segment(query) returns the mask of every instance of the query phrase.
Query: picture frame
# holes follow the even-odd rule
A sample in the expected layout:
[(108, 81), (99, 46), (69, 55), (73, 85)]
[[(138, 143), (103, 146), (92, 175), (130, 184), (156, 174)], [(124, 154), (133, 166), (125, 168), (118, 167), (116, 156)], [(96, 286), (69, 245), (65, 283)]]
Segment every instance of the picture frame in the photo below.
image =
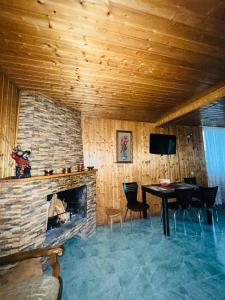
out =
[(132, 163), (133, 161), (133, 140), (132, 131), (125, 131), (117, 130), (116, 133), (116, 147), (117, 159), (117, 163)]

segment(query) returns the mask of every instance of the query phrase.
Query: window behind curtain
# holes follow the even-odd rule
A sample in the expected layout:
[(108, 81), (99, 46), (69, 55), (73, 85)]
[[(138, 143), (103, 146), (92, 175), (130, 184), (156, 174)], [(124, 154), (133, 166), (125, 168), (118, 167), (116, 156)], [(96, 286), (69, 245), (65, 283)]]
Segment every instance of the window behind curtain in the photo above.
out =
[(207, 127), (203, 127), (203, 131), (204, 145), (205, 153), (206, 165), (208, 176), (208, 182), (209, 186), (218, 186), (219, 188), (216, 202), (219, 203), (225, 202), (225, 128)]

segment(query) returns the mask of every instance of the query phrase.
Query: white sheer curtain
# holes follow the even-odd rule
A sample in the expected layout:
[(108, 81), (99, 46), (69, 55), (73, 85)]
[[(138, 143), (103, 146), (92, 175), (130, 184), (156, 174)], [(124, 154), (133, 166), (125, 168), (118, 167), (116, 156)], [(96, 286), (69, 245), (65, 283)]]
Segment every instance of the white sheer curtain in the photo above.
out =
[(205, 153), (206, 165), (208, 176), (208, 182), (209, 186), (218, 186), (218, 192), (216, 202), (220, 204), (225, 201), (225, 128), (211, 127), (203, 127), (203, 131), (204, 145)]

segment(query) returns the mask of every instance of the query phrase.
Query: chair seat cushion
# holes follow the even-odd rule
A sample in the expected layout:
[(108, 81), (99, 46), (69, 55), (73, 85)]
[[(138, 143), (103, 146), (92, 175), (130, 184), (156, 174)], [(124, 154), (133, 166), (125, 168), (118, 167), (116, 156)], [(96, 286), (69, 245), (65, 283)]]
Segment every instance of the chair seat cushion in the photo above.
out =
[(146, 210), (150, 207), (149, 206), (148, 204), (137, 201), (131, 204), (129, 203), (127, 207), (128, 207), (128, 209), (135, 211), (141, 211)]
[(39, 276), (35, 276), (29, 279), (17, 284), (13, 285), (8, 284), (2, 287), (1, 286), (0, 295), (0, 299), (3, 300), (57, 300), (58, 295), (60, 286), (59, 284), (59, 280), (52, 276), (43, 275)]
[(13, 285), (17, 284), (31, 278), (32, 277), (36, 276), (40, 276), (43, 274), (42, 267), (41, 263), (40, 263), (39, 259), (35, 258), (31, 258), (33, 259), (29, 259), (22, 261), (18, 262), (15, 266), (14, 264), (10, 266), (0, 268), (0, 286), (3, 286), (8, 284)]

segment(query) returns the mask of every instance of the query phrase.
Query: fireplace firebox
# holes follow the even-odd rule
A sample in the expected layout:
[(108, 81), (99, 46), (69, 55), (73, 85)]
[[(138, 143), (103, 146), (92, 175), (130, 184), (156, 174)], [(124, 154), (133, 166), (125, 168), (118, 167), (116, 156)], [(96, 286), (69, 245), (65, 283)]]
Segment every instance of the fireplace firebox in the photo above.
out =
[(58, 193), (47, 195), (47, 207), (48, 205), (47, 214), (47, 231), (65, 226), (71, 226), (75, 225), (75, 223), (80, 221), (85, 218), (87, 214), (87, 189), (86, 185), (80, 187), (58, 192)]

